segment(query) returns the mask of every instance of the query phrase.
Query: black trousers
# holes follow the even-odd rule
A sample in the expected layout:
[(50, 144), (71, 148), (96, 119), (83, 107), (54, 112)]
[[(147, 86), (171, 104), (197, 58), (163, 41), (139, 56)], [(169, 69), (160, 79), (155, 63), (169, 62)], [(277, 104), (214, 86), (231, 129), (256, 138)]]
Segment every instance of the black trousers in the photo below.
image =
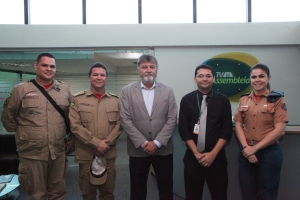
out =
[(146, 200), (147, 194), (147, 181), (149, 173), (150, 165), (152, 164), (154, 170), (156, 175), (159, 193), (159, 200), (173, 200), (173, 154), (165, 156), (161, 156), (157, 155), (145, 157), (130, 157), (129, 164), (130, 172), (131, 194), (131, 200)]
[(184, 176), (185, 182), (186, 200), (202, 200), (203, 189), (205, 181), (206, 181), (211, 194), (212, 200), (226, 200), (227, 198), (228, 175), (227, 172), (227, 161), (225, 151), (224, 149), (221, 150), (210, 167), (204, 167), (199, 164), (191, 150), (188, 149), (184, 157)]

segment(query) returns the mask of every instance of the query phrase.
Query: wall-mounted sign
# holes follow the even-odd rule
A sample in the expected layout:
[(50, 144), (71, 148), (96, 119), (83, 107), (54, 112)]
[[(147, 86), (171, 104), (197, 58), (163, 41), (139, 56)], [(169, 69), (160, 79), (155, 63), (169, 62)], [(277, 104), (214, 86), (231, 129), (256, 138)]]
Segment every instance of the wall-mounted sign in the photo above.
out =
[(215, 81), (213, 87), (214, 90), (221, 92), (229, 97), (230, 101), (234, 101), (238, 102), (241, 95), (246, 93), (252, 91), (249, 74), (250, 68), (255, 64), (259, 62), (255, 57), (249, 54), (241, 52), (229, 52), (227, 53), (219, 54), (204, 62), (204, 64), (207, 64), (214, 68), (215, 74)]

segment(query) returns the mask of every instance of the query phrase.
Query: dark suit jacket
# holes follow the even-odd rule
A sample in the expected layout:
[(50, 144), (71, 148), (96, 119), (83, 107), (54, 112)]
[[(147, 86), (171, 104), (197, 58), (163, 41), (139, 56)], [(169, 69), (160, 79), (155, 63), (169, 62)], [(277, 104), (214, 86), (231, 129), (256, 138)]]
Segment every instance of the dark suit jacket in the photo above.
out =
[(141, 81), (127, 85), (123, 89), (120, 104), (121, 125), (127, 134), (127, 148), (129, 156), (138, 157), (150, 156), (144, 152), (141, 146), (146, 140), (151, 141), (156, 140), (162, 144), (162, 147), (158, 149), (158, 155), (167, 155), (173, 153), (174, 148), (173, 147), (172, 135), (177, 124), (177, 107), (173, 90), (169, 87), (159, 82), (155, 82), (154, 100), (151, 115), (149, 116), (143, 97), (141, 86)]

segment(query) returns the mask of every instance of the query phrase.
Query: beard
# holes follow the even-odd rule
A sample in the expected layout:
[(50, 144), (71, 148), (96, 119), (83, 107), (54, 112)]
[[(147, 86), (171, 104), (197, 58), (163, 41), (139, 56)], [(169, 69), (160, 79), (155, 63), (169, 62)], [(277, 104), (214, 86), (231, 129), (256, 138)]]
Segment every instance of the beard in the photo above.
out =
[(142, 77), (142, 82), (145, 84), (153, 84), (156, 78), (156, 77), (148, 75), (149, 76), (146, 76)]

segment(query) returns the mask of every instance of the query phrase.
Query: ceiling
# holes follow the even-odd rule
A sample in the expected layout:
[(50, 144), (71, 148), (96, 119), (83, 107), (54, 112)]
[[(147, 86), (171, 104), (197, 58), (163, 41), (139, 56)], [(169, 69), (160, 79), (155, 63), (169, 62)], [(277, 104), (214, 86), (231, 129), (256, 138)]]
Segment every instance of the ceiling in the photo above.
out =
[(55, 51), (0, 51), (0, 71), (8, 71), (21, 72), (31, 74), (35, 74), (35, 71), (33, 65), (36, 60), (37, 56), (41, 53), (45, 52), (53, 54), (56, 59), (57, 75), (65, 76), (78, 75), (86, 75), (91, 65), (96, 62), (102, 62), (107, 68), (109, 73), (129, 73), (133, 70), (136, 71), (136, 63), (138, 58), (144, 53), (153, 53), (153, 50), (143, 49), (134, 49), (129, 50), (117, 49), (104, 49), (100, 50), (89, 50), (61, 51), (63, 50)]

